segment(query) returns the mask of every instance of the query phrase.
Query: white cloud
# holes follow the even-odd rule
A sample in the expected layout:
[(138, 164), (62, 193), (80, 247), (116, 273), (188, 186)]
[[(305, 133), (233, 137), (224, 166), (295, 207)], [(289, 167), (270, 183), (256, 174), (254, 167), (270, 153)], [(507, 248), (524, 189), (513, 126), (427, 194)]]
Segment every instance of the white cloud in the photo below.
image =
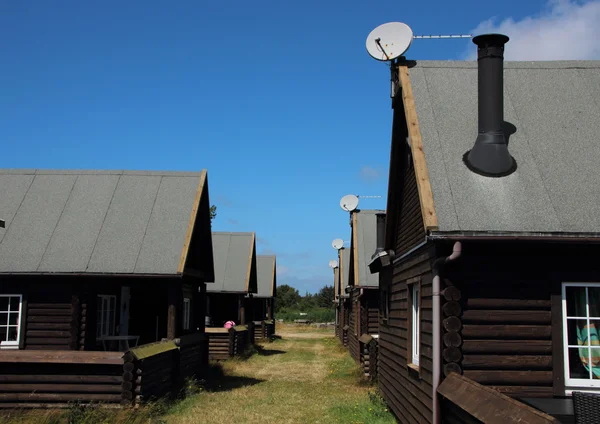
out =
[[(567, 0), (550, 0), (542, 13), (515, 21), (512, 17), (496, 23), (496, 18), (492, 18), (479, 24), (472, 32), (474, 35), (485, 33), (502, 33), (510, 37), (505, 52), (505, 59), (517, 61), (552, 60), (575, 60), (600, 59), (600, 0), (585, 1)], [(468, 59), (476, 59), (476, 50), (472, 45), (467, 54)]]
[(360, 174), (359, 174), (361, 179), (368, 182), (374, 181), (380, 178), (381, 174), (380, 170), (377, 169), (370, 166), (363, 166), (360, 170)]

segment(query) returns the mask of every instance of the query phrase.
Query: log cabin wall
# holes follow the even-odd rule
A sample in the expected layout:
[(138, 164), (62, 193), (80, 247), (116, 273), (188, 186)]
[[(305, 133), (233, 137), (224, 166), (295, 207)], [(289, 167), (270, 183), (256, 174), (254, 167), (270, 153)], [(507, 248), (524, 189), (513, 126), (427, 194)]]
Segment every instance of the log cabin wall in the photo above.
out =
[(379, 290), (376, 288), (370, 288), (364, 290), (361, 300), (361, 318), (362, 322), (361, 324), (362, 334), (377, 334), (379, 327)]
[[(380, 320), (378, 347), (378, 384), (383, 396), (390, 408), (402, 423), (432, 422), (432, 351), (434, 342), (432, 338), (432, 259), (434, 254), (432, 246), (426, 245), (417, 250), (403, 261), (395, 264), (391, 281), (382, 281), (381, 284), (388, 284), (389, 298), (389, 318)], [(409, 283), (419, 279), (421, 285), (420, 342), (420, 361), (418, 369), (410, 366), (411, 358), (409, 316)], [(382, 278), (389, 277), (390, 273), (382, 273)]]
[(562, 282), (600, 282), (600, 273), (596, 264), (600, 249), (594, 245), (565, 245), (545, 243), (463, 243), (463, 254), (444, 276), (444, 289), (442, 299), (444, 345), (443, 358), (445, 375), (453, 370), (483, 385), (491, 387), (511, 397), (549, 397), (565, 395), (562, 337)]
[(359, 336), (360, 338), (360, 300), (358, 297), (359, 293), (359, 289), (353, 289), (350, 294), (347, 305), (349, 306), (348, 315), (349, 320), (348, 323), (349, 328), (347, 332), (348, 344), (349, 351), (352, 357), (355, 361), (359, 361), (360, 357)]

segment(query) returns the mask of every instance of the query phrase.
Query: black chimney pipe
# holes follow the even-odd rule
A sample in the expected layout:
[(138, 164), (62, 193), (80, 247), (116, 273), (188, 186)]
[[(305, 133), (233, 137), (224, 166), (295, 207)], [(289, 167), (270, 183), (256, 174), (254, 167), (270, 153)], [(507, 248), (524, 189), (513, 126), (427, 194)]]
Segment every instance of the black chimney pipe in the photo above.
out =
[(483, 34), (473, 38), (473, 42), (478, 46), (478, 135), (474, 147), (465, 153), (463, 159), (468, 168), (478, 174), (490, 177), (501, 177), (513, 173), (516, 169), (516, 162), (509, 152), (504, 130), (503, 74), (504, 46), (509, 40), (508, 36), (501, 34)]

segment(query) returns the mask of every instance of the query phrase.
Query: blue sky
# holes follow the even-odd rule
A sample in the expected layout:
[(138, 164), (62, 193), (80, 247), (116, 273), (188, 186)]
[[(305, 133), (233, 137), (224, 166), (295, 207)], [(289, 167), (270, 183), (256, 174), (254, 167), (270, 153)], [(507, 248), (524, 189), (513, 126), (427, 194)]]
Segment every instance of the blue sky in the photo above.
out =
[[(348, 215), (338, 205), (344, 194), (381, 195), (382, 199), (364, 199), (361, 208), (385, 208), (391, 125), (388, 68), (371, 59), (365, 51), (365, 38), (374, 27), (388, 21), (406, 21), (416, 34), (487, 32), (499, 28), (512, 37), (513, 51), (531, 55), (537, 36), (558, 30), (560, 22), (581, 23), (573, 40), (565, 30), (566, 44), (578, 42), (578, 48), (547, 49), (546, 58), (598, 58), (599, 1), (503, 1), (499, 2), (431, 0), (427, 2), (301, 1), (208, 2), (204, 1), (36, 1), (4, 1), (0, 6), (0, 135), (3, 144), (0, 167), (102, 169), (188, 170), (208, 169), (211, 202), (219, 208), (213, 228), (218, 231), (257, 231), (259, 253), (278, 254), (279, 284), (289, 284), (302, 291), (316, 291), (333, 280), (327, 261), (336, 257), (330, 241), (335, 238), (349, 239)], [(465, 59), (475, 48), (469, 40), (416, 40), (406, 55), (412, 59)], [(591, 32), (593, 44), (579, 46)]]

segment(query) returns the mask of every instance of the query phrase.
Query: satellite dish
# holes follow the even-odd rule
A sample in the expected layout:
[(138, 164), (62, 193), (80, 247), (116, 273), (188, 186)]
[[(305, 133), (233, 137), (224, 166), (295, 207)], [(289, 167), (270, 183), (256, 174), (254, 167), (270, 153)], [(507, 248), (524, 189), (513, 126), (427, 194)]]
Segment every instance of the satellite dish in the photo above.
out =
[(339, 250), (342, 248), (343, 248), (344, 243), (345, 242), (341, 239), (338, 238), (333, 240), (332, 245), (334, 249)]
[(329, 267), (333, 269), (333, 268), (337, 268), (338, 267), (338, 263), (337, 260), (332, 260), (330, 261), (329, 262)]
[(411, 28), (406, 24), (399, 22), (390, 22), (381, 25), (371, 31), (366, 40), (366, 48), (369, 54), (375, 59), (381, 61), (390, 61), (395, 59), (402, 55), (407, 51), (411, 44), (413, 39), (413, 33)]
[(341, 198), (340, 205), (342, 209), (348, 212), (354, 211), (357, 207), (359, 202), (358, 196), (350, 194), (352, 195), (347, 195)]

